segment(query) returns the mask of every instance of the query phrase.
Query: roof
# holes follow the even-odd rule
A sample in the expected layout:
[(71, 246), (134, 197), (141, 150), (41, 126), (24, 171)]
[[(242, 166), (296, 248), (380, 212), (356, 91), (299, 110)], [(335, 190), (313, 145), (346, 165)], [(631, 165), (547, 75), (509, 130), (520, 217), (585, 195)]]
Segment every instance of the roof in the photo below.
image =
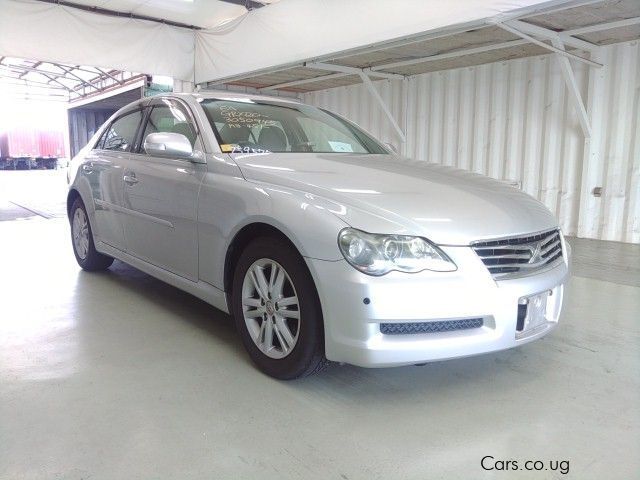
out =
[(278, 96), (273, 96), (249, 93), (243, 93), (226, 90), (208, 90), (206, 91), (202, 91), (189, 94), (171, 94), (178, 96), (192, 96), (198, 99), (210, 99), (233, 100), (243, 99), (260, 101), (261, 100), (276, 100), (282, 103), (301, 103), (297, 98), (293, 98)]
[(241, 101), (245, 100), (258, 101), (276, 101), (280, 103), (287, 103), (298, 104), (302, 103), (299, 99), (279, 96), (275, 96), (247, 93), (234, 92), (226, 90), (213, 90), (209, 91), (186, 93), (179, 93), (169, 92), (147, 97), (138, 98), (121, 108), (120, 111), (126, 110), (135, 106), (142, 105), (146, 106), (153, 102), (157, 101), (161, 102), (163, 98), (190, 99), (200, 100), (211, 99), (234, 101)]

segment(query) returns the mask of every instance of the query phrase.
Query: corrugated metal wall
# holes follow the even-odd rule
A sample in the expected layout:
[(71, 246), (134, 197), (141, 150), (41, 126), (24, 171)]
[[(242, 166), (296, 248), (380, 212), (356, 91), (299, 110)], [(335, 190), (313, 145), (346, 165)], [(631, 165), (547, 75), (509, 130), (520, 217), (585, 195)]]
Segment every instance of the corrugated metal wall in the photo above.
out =
[[(590, 70), (582, 64), (573, 65), (580, 89), (593, 118), (593, 136), (586, 144), (555, 58), (550, 55), (420, 75), (404, 81), (380, 81), (374, 83), (407, 134), (407, 142), (401, 149), (410, 157), (471, 170), (517, 184), (525, 191), (543, 201), (559, 218), (563, 231), (570, 235), (640, 243), (640, 47), (637, 41), (602, 48), (598, 56), (604, 68)], [(382, 111), (361, 84), (302, 95), (304, 101), (335, 111), (351, 119), (382, 140), (400, 146), (398, 138)], [(594, 187), (603, 187), (601, 198), (592, 195)], [(405, 95), (408, 108), (402, 108)]]
[(93, 135), (112, 114), (115, 113), (116, 109), (106, 109), (76, 108), (68, 110), (69, 134), (70, 155), (73, 157), (86, 145), (88, 141)]

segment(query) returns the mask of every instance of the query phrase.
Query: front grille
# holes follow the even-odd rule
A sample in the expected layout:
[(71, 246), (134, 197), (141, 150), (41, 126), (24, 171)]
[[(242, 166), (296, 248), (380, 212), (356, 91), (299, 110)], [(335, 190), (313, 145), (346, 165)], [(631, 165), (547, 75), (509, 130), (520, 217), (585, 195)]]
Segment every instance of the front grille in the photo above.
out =
[(402, 323), (380, 323), (380, 330), (383, 334), (392, 335), (410, 334), (433, 333), (448, 332), (452, 331), (472, 329), (482, 327), (484, 322), (482, 318), (465, 319), (442, 321)]
[(550, 268), (560, 263), (563, 255), (559, 230), (552, 230), (543, 233), (527, 236), (507, 238), (498, 240), (473, 242), (472, 247), (488, 269), (495, 279), (502, 279), (530, 274), (543, 269)]

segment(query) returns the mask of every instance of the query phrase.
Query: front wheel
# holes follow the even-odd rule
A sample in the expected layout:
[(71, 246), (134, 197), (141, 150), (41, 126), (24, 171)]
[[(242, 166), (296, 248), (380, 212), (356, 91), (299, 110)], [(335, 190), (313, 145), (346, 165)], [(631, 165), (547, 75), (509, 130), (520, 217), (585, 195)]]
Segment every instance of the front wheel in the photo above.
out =
[(250, 243), (242, 253), (235, 270), (232, 291), (232, 308), (236, 324), (244, 345), (253, 361), (262, 371), (278, 379), (293, 379), (319, 372), (327, 363), (324, 354), (324, 336), (322, 315), (314, 283), (303, 259), (293, 247), (278, 238), (259, 238)]
[(74, 202), (71, 209), (71, 228), (72, 242), (74, 254), (78, 263), (84, 270), (91, 271), (105, 270), (114, 262), (113, 258), (102, 254), (96, 251), (91, 228), (85, 206), (79, 197)]

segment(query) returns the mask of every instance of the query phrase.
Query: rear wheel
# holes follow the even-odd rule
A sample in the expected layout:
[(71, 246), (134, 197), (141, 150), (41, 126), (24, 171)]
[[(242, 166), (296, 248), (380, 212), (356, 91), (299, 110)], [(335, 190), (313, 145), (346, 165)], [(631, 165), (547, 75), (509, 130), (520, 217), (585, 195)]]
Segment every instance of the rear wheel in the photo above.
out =
[(91, 228), (85, 206), (80, 198), (76, 198), (71, 209), (71, 230), (72, 242), (74, 254), (78, 263), (84, 270), (91, 271), (106, 270), (113, 262), (113, 258), (102, 254), (96, 251)]
[(232, 308), (236, 324), (244, 345), (255, 364), (265, 373), (279, 379), (294, 379), (315, 373), (328, 364), (324, 355), (324, 336), (322, 316), (315, 286), (304, 261), (297, 251), (287, 243), (277, 238), (259, 238), (250, 243), (241, 254), (235, 271), (232, 290)]

